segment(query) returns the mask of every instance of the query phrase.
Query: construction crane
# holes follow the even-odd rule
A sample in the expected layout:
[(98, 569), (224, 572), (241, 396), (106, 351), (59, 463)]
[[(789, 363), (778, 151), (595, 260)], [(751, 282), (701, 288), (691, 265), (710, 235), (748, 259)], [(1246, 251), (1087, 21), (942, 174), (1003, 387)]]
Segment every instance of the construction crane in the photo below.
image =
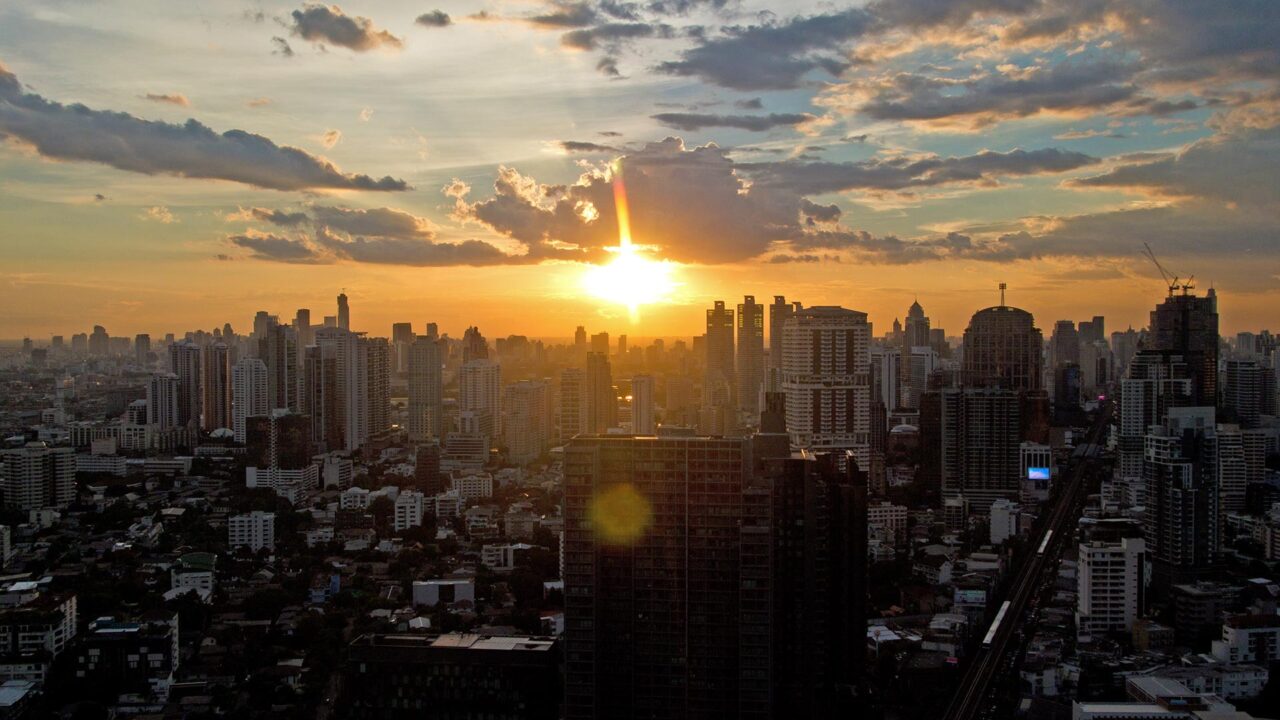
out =
[(1185, 296), (1194, 286), (1194, 275), (1186, 278), (1185, 282), (1180, 282), (1181, 278), (1170, 273), (1159, 261), (1148, 243), (1143, 242), (1146, 255), (1156, 267), (1160, 273), (1168, 289), (1169, 296), (1172, 297), (1176, 291), (1180, 289)]

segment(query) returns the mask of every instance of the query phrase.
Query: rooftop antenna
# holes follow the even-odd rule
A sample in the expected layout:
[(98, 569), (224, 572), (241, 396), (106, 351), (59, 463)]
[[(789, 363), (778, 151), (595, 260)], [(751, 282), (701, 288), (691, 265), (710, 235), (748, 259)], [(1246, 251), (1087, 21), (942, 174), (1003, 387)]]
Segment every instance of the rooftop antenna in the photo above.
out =
[(1000, 305), (1001, 307), (1005, 306), (1005, 292), (1008, 285), (1004, 282), (999, 283), (1000, 297)]

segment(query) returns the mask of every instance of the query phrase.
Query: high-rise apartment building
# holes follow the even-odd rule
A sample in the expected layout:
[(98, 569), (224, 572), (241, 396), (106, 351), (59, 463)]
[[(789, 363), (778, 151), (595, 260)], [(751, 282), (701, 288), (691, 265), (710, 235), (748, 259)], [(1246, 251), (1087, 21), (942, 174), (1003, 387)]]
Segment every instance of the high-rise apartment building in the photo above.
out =
[(232, 516), (227, 519), (228, 537), (228, 545), (232, 548), (246, 548), (253, 553), (263, 549), (274, 550), (275, 544), (275, 513), (254, 510), (248, 513)]
[(225, 343), (219, 341), (203, 347), (201, 363), (201, 379), (202, 407), (201, 428), (207, 432), (222, 428), (230, 428), (232, 424), (232, 388), (231, 366), (232, 352)]
[[(1003, 498), (1012, 501), (1019, 500), (1022, 483), (1021, 471), (1022, 405), (1018, 393), (1008, 389), (967, 387), (963, 388), (946, 388), (930, 392), (938, 397), (938, 435), (927, 440), (938, 445), (941, 492), (944, 498), (964, 498), (973, 512), (985, 513), (993, 501)], [(926, 441), (922, 431), (922, 444)]]
[(706, 311), (706, 328), (705, 341), (706, 355), (703, 385), (703, 406), (717, 406), (730, 409), (734, 407), (735, 376), (734, 339), (734, 311), (726, 306), (723, 301), (715, 301), (713, 308)]
[(302, 384), (299, 371), (297, 332), (292, 327), (271, 321), (262, 328), (257, 341), (257, 349), (256, 356), (261, 359), (267, 368), (268, 400), (271, 409), (284, 409), (298, 413), (305, 409), (301, 396)]
[(592, 352), (587, 355), (583, 389), (583, 427), (582, 432), (596, 434), (604, 433), (617, 425), (617, 393), (613, 384), (610, 362), (607, 355)]
[(501, 429), (501, 368), (497, 362), (486, 359), (475, 359), (463, 363), (458, 374), (458, 407), (460, 422), (460, 431), (465, 434), (489, 437), (490, 441), (499, 439)]
[(560, 372), (559, 388), (558, 421), (560, 442), (565, 442), (577, 435), (586, 432), (586, 372), (580, 368), (566, 368)]
[(860, 467), (869, 467), (870, 445), (870, 327), (865, 313), (832, 306), (818, 306), (799, 310), (785, 323), (782, 391), (786, 394), (786, 422), (793, 446), (815, 452), (832, 452), (853, 451)]
[(1146, 589), (1145, 565), (1146, 547), (1142, 538), (1121, 538), (1114, 541), (1090, 541), (1080, 543), (1078, 551), (1076, 627), (1078, 640), (1100, 639), (1109, 633), (1130, 633), (1145, 604), (1144, 597)]
[(739, 411), (753, 418), (758, 418), (765, 377), (764, 324), (764, 306), (755, 302), (755, 297), (747, 295), (737, 308), (736, 393)]
[(632, 433), (639, 435), (651, 435), (655, 433), (657, 428), (655, 418), (655, 398), (656, 386), (654, 377), (650, 375), (637, 375), (632, 378), (631, 385), (631, 413)]
[(799, 302), (789, 304), (783, 295), (774, 296), (773, 302), (769, 307), (769, 326), (768, 389), (771, 393), (780, 391), (782, 370), (783, 352), (783, 339), (785, 323), (801, 306)]
[(0, 451), (0, 465), (4, 471), (0, 483), (5, 509), (25, 511), (52, 508), (67, 508), (75, 499), (76, 456), (74, 449), (69, 447), (49, 447), (45, 442), (29, 442), (23, 447)]
[(250, 417), (267, 415), (270, 410), (267, 383), (267, 367), (260, 358), (243, 358), (232, 367), (232, 428), (235, 441), (241, 443), (246, 442), (246, 420)]
[(1255, 360), (1233, 360), (1226, 361), (1221, 384), (1221, 406), (1225, 420), (1237, 423), (1244, 429), (1257, 428), (1260, 424), (1262, 414), (1270, 414), (1271, 408), (1264, 408), (1263, 404), (1264, 368)]
[(1217, 558), (1220, 539), (1220, 522), (1217, 459), (1218, 448), (1214, 407), (1183, 407), (1169, 409), (1164, 420), (1147, 435), (1144, 466), (1145, 492), (1144, 535), (1153, 565), (1153, 576), (1164, 580), (1162, 587), (1170, 580), (1181, 582), (1209, 569)]
[(537, 460), (549, 447), (550, 429), (549, 394), (547, 382), (539, 380), (524, 380), (505, 387), (502, 408), (507, 415), (502, 424), (506, 457), (509, 462), (523, 465)]
[(1190, 406), (1193, 397), (1192, 370), (1181, 355), (1170, 352), (1142, 351), (1135, 354), (1128, 367), (1127, 376), (1120, 381), (1119, 420), (1117, 439), (1117, 452), (1120, 478), (1142, 479), (1145, 456), (1146, 436), (1150, 427), (1161, 423), (1170, 408)]
[(147, 424), (163, 430), (179, 427), (179, 381), (176, 375), (170, 373), (153, 375), (148, 381), (147, 388)]
[(177, 397), (178, 411), (176, 421), (177, 426), (187, 428), (198, 426), (201, 415), (201, 349), (192, 342), (183, 342), (170, 345), (170, 369), (177, 378)]
[(151, 363), (150, 355), (151, 349), (151, 343), (149, 334), (141, 333), (135, 336), (134, 344), (135, 356), (135, 362), (142, 367), (149, 367)]
[(407, 429), (410, 442), (420, 443), (430, 438), (443, 438), (446, 433), (443, 424), (443, 405), (442, 370), (444, 363), (444, 349), (438, 339), (419, 336), (409, 347), (408, 364), (408, 406)]

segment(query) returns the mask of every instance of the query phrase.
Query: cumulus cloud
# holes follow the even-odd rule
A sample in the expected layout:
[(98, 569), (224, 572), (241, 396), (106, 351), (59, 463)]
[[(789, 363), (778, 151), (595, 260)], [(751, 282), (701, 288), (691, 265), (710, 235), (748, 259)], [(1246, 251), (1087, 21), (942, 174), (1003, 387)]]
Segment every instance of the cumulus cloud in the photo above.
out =
[(154, 102), (165, 104), (170, 104), (185, 107), (191, 106), (190, 100), (184, 95), (180, 93), (169, 94), (147, 93), (141, 98)]
[(126, 113), (94, 110), (81, 105), (66, 106), (34, 94), (24, 94), (18, 78), (0, 64), (0, 138), (29, 144), (44, 158), (102, 163), (119, 169), (146, 174), (225, 180), (276, 190), (337, 189), (395, 191), (408, 189), (405, 182), (388, 176), (378, 179), (362, 174), (346, 174), (326, 160), (296, 148), (280, 146), (265, 137), (240, 130), (230, 130), (220, 134), (192, 118), (183, 124), (144, 120)]
[(226, 240), (235, 246), (249, 250), (253, 259), (266, 260), (297, 264), (323, 264), (333, 260), (320, 253), (312, 246), (303, 240), (267, 233), (250, 232), (243, 234), (229, 235)]
[(166, 206), (153, 206), (146, 209), (138, 217), (143, 220), (158, 222), (164, 224), (172, 224), (178, 221)]
[(622, 42), (639, 38), (669, 38), (674, 36), (674, 28), (663, 24), (635, 23), (607, 23), (568, 32), (560, 37), (561, 46), (579, 50), (593, 50), (603, 46), (616, 53)]
[(814, 120), (816, 116), (806, 113), (774, 113), (766, 115), (725, 115), (694, 113), (660, 113), (650, 117), (664, 125), (686, 131), (696, 131), (710, 127), (725, 127), (758, 132), (766, 131), (778, 127), (791, 127)]
[(359, 52), (363, 52), (382, 48), (396, 50), (402, 47), (402, 40), (385, 30), (378, 29), (369, 18), (346, 15), (339, 6), (309, 3), (291, 13), (293, 21), (291, 30), (294, 35), (314, 43), (326, 43)]
[(436, 9), (420, 15), (415, 19), (415, 23), (427, 27), (446, 27), (452, 24), (452, 19), (448, 14), (438, 9)]
[(572, 28), (589, 26), (596, 21), (598, 15), (595, 9), (587, 2), (558, 1), (550, 3), (551, 7), (550, 11), (532, 16), (527, 18), (527, 22), (536, 26), (547, 28)]

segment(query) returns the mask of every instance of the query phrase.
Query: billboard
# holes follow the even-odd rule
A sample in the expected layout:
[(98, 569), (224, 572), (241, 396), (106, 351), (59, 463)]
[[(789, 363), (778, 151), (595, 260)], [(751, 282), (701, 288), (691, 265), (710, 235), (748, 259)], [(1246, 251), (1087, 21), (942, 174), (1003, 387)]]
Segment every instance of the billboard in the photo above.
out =
[(985, 590), (977, 589), (956, 589), (954, 593), (954, 597), (953, 601), (955, 605), (968, 605), (985, 606), (987, 599), (987, 594)]
[(1044, 467), (1028, 467), (1028, 480), (1050, 480), (1050, 468)]

